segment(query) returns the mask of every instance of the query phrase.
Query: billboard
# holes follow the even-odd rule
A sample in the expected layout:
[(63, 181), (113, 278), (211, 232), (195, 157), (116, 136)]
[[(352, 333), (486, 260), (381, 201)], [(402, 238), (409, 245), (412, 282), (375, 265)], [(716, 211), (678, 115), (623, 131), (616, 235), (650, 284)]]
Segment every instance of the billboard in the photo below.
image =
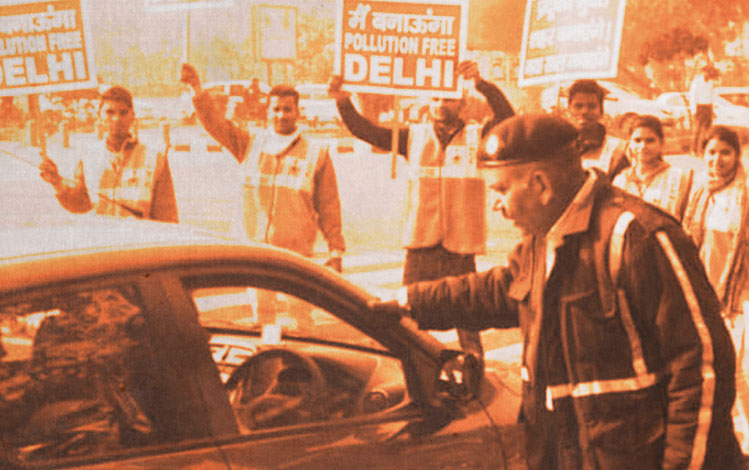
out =
[(258, 5), (258, 12), (260, 55), (263, 60), (291, 60), (296, 59), (296, 46), (297, 30), (296, 26), (297, 14), (297, 8), (288, 6)]
[(571, 80), (579, 78), (611, 78), (617, 75), (618, 62), (626, 0), (527, 0), (521, 54), (519, 77), (519, 85), (524, 86), (556, 81)]
[(417, 96), (442, 96), (461, 97), (460, 82), (456, 74), (457, 66), (465, 51), (467, 32), (467, 0), (437, 0), (427, 1), (409, 0), (391, 1), (369, 0), (338, 0), (337, 19), (335, 73), (342, 76), (345, 90)]
[(0, 5), (0, 96), (8, 96), (91, 88), (97, 84), (88, 22), (86, 16), (86, 0), (49, 0), (45, 1), (21, 1), (10, 4)]

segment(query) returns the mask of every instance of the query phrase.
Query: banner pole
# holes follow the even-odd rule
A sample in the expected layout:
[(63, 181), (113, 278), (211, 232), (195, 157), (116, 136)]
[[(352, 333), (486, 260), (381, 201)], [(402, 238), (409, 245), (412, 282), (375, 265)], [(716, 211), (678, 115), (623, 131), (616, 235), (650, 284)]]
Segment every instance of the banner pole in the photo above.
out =
[(392, 133), (391, 146), (392, 150), (391, 169), (391, 179), (395, 180), (397, 176), (397, 169), (399, 138), (399, 125), (400, 103), (400, 98), (396, 96), (394, 98), (392, 126)]

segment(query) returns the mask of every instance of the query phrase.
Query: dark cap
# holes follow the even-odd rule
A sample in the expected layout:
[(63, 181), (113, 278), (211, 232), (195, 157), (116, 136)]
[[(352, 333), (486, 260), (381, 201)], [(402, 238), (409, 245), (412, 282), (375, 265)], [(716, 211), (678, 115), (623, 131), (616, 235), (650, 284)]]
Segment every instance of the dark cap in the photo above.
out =
[(525, 114), (512, 117), (495, 126), (483, 139), (479, 148), (478, 157), (478, 166), (493, 167), (539, 161), (544, 161), (576, 151), (575, 143), (578, 135), (577, 129), (565, 119), (547, 114)]
[(132, 94), (128, 90), (121, 86), (112, 86), (103, 93), (101, 97), (102, 101), (106, 100), (117, 101), (121, 102), (125, 104), (132, 109), (133, 107), (133, 101)]

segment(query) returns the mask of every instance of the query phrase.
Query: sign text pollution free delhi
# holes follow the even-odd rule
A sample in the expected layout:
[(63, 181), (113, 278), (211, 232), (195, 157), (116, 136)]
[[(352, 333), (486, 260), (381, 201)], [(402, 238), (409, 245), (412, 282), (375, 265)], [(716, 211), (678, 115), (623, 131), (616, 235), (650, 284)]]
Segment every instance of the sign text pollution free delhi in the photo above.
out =
[(466, 2), (461, 0), (438, 0), (429, 2), (361, 0), (338, 0), (338, 18), (336, 42), (336, 73), (342, 76), (345, 89), (355, 91), (401, 94), (406, 95), (427, 95), (460, 96), (459, 81), (454, 73), (465, 49), (467, 14)]
[(95, 74), (87, 24), (84, 20), (85, 0), (58, 0), (15, 3), (10, 5), (0, 5), (0, 96), (17, 95), (96, 87)]

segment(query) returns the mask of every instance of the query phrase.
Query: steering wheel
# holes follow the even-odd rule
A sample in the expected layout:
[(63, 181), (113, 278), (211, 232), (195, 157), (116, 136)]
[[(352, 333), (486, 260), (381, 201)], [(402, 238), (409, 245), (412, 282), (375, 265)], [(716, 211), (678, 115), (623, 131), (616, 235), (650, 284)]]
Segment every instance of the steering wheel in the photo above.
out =
[(326, 383), (318, 364), (306, 355), (289, 349), (274, 348), (259, 352), (249, 358), (233, 372), (224, 387), (229, 393), (230, 401), (241, 424), (250, 429), (264, 428), (296, 424), (322, 418), (325, 413), (324, 402)]

